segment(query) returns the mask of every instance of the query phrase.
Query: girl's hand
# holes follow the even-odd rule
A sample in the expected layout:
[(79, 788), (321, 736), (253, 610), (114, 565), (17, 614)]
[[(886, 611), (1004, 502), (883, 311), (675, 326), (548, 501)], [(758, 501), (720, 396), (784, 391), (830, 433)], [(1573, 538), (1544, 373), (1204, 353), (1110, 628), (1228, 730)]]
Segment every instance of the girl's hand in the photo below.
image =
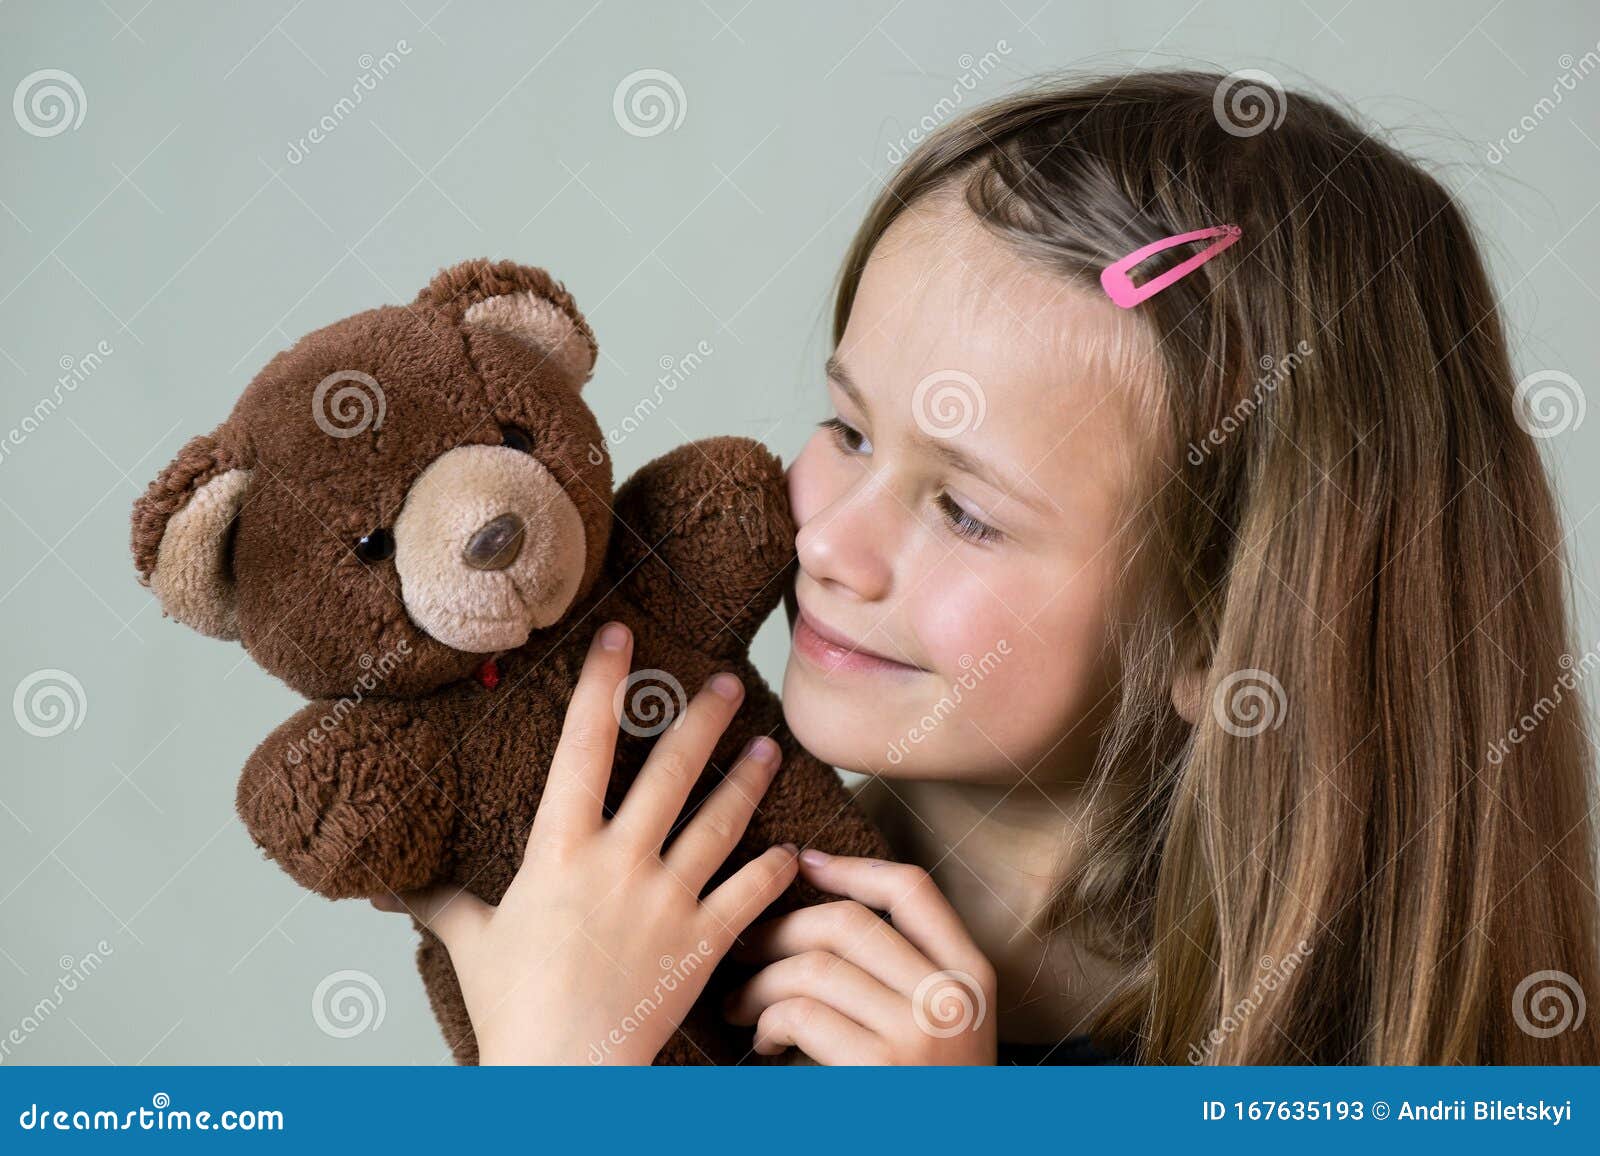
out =
[[(772, 919), (749, 931), (734, 958), (774, 961), (728, 997), (724, 1010), (731, 1022), (755, 1025), (755, 1051), (771, 1055), (793, 1045), (818, 1063), (874, 1065), (992, 1064), (996, 1062), (995, 973), (946, 898), (922, 868), (879, 860), (834, 856), (808, 849), (800, 854), (801, 874), (818, 889), (847, 897), (842, 901), (809, 907)], [(893, 924), (882, 920), (875, 911), (888, 912)]]
[(595, 638), (575, 689), (519, 870), (497, 907), (460, 888), (444, 886), (373, 902), (383, 910), (407, 910), (438, 935), (449, 951), (477, 1038), (481, 1063), (649, 1063), (674, 1031), (736, 936), (796, 878), (796, 848), (776, 846), (746, 865), (701, 901), (698, 895), (735, 846), (777, 769), (779, 750), (771, 738), (756, 738), (662, 856), (662, 845), (743, 695), (734, 675), (716, 675), (661, 737), (612, 820), (603, 819), (602, 804), (612, 766), (619, 722), (612, 703), (629, 670), (631, 635), (620, 623), (608, 623)]

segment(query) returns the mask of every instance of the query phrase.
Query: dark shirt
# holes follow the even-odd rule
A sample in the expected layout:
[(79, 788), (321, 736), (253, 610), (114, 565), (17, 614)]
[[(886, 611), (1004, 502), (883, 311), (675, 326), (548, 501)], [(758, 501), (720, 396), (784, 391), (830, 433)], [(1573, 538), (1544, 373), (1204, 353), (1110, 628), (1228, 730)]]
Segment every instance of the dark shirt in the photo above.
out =
[(1115, 1053), (1097, 1047), (1086, 1034), (1069, 1038), (1056, 1043), (1023, 1044), (1001, 1041), (998, 1047), (997, 1064), (1004, 1065), (1034, 1066), (1123, 1064), (1133, 1062), (1128, 1053)]

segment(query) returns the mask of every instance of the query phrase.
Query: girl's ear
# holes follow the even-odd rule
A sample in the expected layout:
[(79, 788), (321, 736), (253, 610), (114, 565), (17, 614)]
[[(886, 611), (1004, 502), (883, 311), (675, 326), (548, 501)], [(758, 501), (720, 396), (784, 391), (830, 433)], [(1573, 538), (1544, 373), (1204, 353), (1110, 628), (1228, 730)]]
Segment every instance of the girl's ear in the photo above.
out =
[(1176, 711), (1191, 726), (1197, 725), (1204, 709), (1206, 687), (1209, 677), (1209, 667), (1204, 665), (1190, 665), (1180, 669), (1179, 673), (1174, 677), (1171, 689), (1171, 700)]
[(140, 581), (153, 589), (167, 614), (211, 637), (227, 640), (239, 639), (234, 579), (229, 560), (230, 529), (245, 499), (251, 475), (214, 436), (204, 435), (191, 439), (134, 504), (132, 523), (132, 548)]

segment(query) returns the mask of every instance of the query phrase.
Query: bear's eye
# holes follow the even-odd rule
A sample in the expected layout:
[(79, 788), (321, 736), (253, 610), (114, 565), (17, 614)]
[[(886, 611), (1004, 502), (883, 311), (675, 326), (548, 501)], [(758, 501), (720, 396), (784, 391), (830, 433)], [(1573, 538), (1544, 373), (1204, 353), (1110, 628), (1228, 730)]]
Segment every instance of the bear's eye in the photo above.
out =
[(393, 535), (388, 529), (380, 528), (372, 531), (358, 540), (354, 549), (356, 556), (364, 563), (374, 563), (390, 559), (395, 554), (395, 540)]
[(522, 428), (513, 425), (501, 426), (502, 445), (524, 453), (532, 453), (534, 448), (533, 441), (530, 435)]

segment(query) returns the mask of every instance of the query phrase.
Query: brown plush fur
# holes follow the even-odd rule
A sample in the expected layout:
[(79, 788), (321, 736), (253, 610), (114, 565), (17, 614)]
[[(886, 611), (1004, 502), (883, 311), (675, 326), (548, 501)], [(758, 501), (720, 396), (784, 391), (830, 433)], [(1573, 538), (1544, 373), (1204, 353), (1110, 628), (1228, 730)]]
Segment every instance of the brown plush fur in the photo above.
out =
[[(748, 642), (786, 587), (795, 537), (779, 462), (756, 442), (722, 437), (687, 445), (645, 466), (613, 496), (607, 447), (571, 367), (595, 350), (593, 334), (565, 290), (542, 270), (477, 259), (442, 271), (409, 307), (375, 308), (313, 332), (266, 364), (217, 431), (189, 442), (134, 507), (132, 553), (147, 585), (159, 559), (196, 553), (160, 550), (169, 523), (200, 487), (231, 468), (252, 471), (228, 541), (217, 544), (224, 572), (196, 588), (226, 590), (239, 638), (258, 664), (313, 700), (255, 749), (239, 781), (238, 810), (256, 843), (301, 885), (334, 899), (453, 881), (496, 903), (516, 871), (576, 677), (595, 628), (608, 619), (624, 620), (635, 632), (634, 667), (666, 672), (691, 696), (716, 669), (736, 670), (748, 694), (689, 804), (696, 806), (752, 734), (772, 733), (784, 749), (784, 766), (718, 880), (772, 844), (788, 841), (846, 854), (885, 855), (886, 846), (849, 798), (836, 774), (797, 746), (783, 724), (780, 704), (748, 661)], [(585, 532), (581, 584), (563, 617), (497, 658), (498, 686), (474, 676), (489, 655), (455, 650), (427, 634), (410, 619), (394, 560), (363, 561), (352, 548), (369, 531), (393, 526), (414, 481), (439, 456), (462, 446), (500, 447), (510, 426), (527, 432), (534, 456), (576, 508)], [(748, 1029), (732, 1029), (716, 1015), (720, 997), (736, 978), (726, 963), (657, 1060), (662, 1063), (738, 1062), (748, 1056)], [(330, 374), (367, 374), (382, 388), (383, 418), (355, 436), (332, 436), (314, 418), (313, 392)], [(431, 1002), (458, 1063), (476, 1063), (477, 1048), (446, 951), (425, 929), (417, 959)], [(530, 291), (553, 304), (570, 324), (562, 357), (552, 343), (466, 320), (471, 306), (488, 298)], [(622, 734), (606, 806), (614, 809), (654, 743), (649, 736)], [(825, 898), (797, 882), (771, 914)]]

